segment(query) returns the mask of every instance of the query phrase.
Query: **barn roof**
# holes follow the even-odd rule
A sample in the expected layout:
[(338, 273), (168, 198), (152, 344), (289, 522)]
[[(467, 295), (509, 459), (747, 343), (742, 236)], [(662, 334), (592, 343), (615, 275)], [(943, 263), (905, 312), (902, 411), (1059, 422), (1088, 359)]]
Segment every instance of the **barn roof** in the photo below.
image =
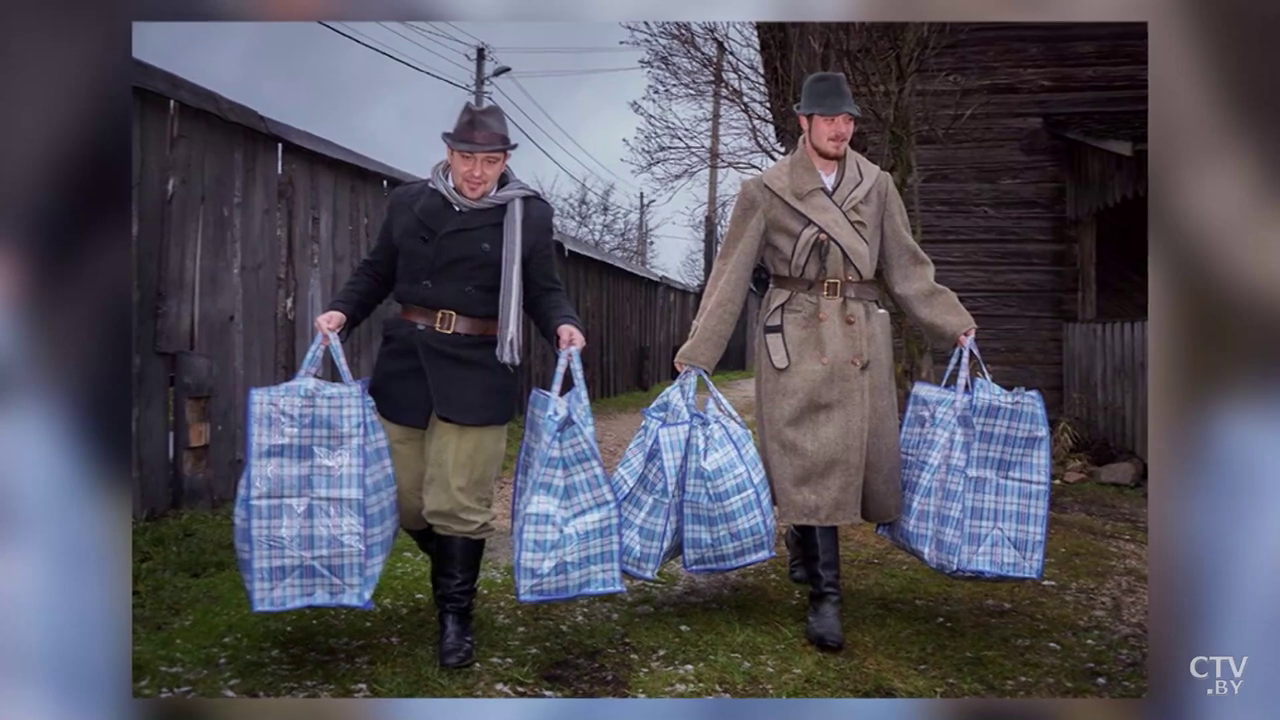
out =
[(1045, 115), (1043, 119), (1045, 129), (1054, 135), (1122, 155), (1133, 156), (1135, 151), (1145, 149), (1147, 141), (1147, 112), (1100, 112), (1098, 113)]
[(698, 289), (656, 272), (648, 268), (632, 263), (602, 249), (584, 242), (573, 237), (557, 231), (554, 238), (565, 248), (566, 252), (571, 252), (620, 269), (656, 282), (684, 291), (696, 293)]

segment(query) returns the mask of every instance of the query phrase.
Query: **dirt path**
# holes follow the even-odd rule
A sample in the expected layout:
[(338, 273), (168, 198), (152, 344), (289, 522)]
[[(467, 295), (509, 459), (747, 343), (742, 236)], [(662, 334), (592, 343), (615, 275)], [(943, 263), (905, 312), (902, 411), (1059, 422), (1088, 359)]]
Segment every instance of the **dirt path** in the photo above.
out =
[[(641, 408), (636, 410), (598, 414), (595, 418), (598, 441), (604, 463), (608, 472), (613, 472), (641, 425), (643, 417)], [(499, 534), (487, 547), (487, 557), (504, 564), (510, 564), (512, 549), (510, 540), (513, 481), (512, 476), (503, 476), (496, 485), (494, 506), (498, 513), (495, 524)], [(717, 387), (744, 419), (750, 420), (754, 411), (754, 379), (749, 378), (725, 383)], [(703, 389), (699, 397), (705, 399), (706, 393)]]

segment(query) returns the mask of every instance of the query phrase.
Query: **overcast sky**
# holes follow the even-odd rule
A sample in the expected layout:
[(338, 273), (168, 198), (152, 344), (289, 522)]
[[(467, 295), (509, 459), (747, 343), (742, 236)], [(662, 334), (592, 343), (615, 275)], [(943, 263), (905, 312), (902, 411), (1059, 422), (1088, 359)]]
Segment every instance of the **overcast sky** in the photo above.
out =
[[(134, 23), (133, 55), (206, 87), (274, 119), (305, 130), (417, 176), (425, 176), (445, 152), (439, 133), (452, 127), (469, 93), (410, 68), (315, 23)], [(525, 180), (554, 181), (562, 192), (577, 184), (565, 171), (582, 180), (618, 183), (618, 189), (634, 201), (643, 185), (622, 160), (638, 122), (628, 103), (643, 96), (647, 82), (637, 64), (643, 53), (618, 44), (628, 33), (613, 23), (415, 23), (416, 30), (399, 23), (332, 23), (336, 28), (463, 86), (471, 86), (475, 63), (467, 58), (478, 38), (493, 48), (496, 61), (514, 68), (511, 74), (494, 79), (492, 98), (546, 151), (546, 155), (514, 126), (510, 128), (520, 145), (512, 159), (512, 169)], [(679, 262), (691, 243), (700, 243), (677, 213), (686, 205), (675, 201), (655, 214), (667, 221), (656, 240), (658, 270), (677, 277)], [(697, 202), (697, 191), (689, 191), (688, 204)]]

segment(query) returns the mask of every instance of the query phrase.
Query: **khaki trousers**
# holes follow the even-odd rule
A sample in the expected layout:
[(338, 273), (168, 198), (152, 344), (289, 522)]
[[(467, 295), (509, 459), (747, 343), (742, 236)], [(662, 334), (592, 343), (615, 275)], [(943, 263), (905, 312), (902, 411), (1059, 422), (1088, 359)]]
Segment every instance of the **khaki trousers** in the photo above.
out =
[(486, 540), (494, 534), (492, 507), (495, 483), (501, 472), (505, 455), (508, 426), (463, 426), (445, 422), (433, 414), (426, 430), (398, 425), (380, 417), (389, 441), (396, 478), (401, 526), (408, 530), (421, 530), (429, 526), (439, 534)]

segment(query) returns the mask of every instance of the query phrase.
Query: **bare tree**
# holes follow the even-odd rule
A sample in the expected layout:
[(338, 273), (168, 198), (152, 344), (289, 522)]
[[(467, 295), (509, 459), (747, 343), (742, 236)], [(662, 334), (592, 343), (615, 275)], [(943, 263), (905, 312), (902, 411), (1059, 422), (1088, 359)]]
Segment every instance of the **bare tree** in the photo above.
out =
[[(703, 233), (706, 214), (706, 200), (688, 208), (684, 214), (683, 223), (691, 233), (685, 253), (682, 255), (678, 270), (680, 280), (688, 285), (696, 287), (702, 286), (704, 278), (703, 267)], [(736, 189), (721, 190), (718, 196), (716, 217), (717, 221), (716, 235), (717, 239), (717, 252), (727, 230), (728, 222), (736, 197)]]
[(703, 283), (703, 243), (701, 238), (691, 237), (687, 242), (686, 252), (682, 255), (677, 271), (677, 276), (680, 281), (692, 287), (700, 287)]
[(782, 156), (769, 109), (769, 89), (763, 73), (754, 26), (750, 23), (624, 22), (630, 36), (625, 43), (647, 52), (640, 62), (648, 74), (649, 85), (643, 98), (630, 104), (641, 121), (634, 137), (627, 142), (629, 163), (667, 198), (704, 179), (710, 163), (710, 130), (717, 41), (725, 46), (721, 103), (719, 167), (722, 171), (750, 174), (759, 173)]
[[(920, 200), (921, 175), (917, 161), (917, 139), (930, 133), (942, 140), (974, 111), (968, 80), (960, 75), (944, 75), (930, 71), (930, 63), (958, 34), (949, 25), (936, 23), (853, 23), (835, 36), (835, 42), (829, 43), (849, 79), (853, 92), (864, 100), (866, 120), (876, 146), (878, 164), (893, 173), (907, 207), (915, 239), (923, 240)], [(904, 398), (915, 379), (933, 379), (933, 351), (923, 332), (899, 312), (893, 313), (893, 321), (903, 342), (903, 354), (898, 366), (899, 389)]]
[(663, 224), (650, 216), (643, 221), (639, 205), (625, 198), (612, 183), (577, 183), (563, 190), (555, 180), (549, 183), (536, 179), (531, 183), (554, 206), (556, 231), (610, 253), (623, 260), (646, 267), (652, 264), (655, 254), (653, 234)]
[(919, 207), (919, 187), (922, 179), (916, 159), (917, 139), (931, 134), (942, 141), (976, 109), (969, 80), (958, 74), (943, 74), (931, 71), (930, 64), (948, 44), (958, 39), (961, 32), (944, 23), (853, 23), (835, 36), (833, 46), (856, 95), (865, 99), (867, 125), (876, 140), (878, 164), (894, 174), (907, 203), (914, 233), (918, 239), (922, 232)]

